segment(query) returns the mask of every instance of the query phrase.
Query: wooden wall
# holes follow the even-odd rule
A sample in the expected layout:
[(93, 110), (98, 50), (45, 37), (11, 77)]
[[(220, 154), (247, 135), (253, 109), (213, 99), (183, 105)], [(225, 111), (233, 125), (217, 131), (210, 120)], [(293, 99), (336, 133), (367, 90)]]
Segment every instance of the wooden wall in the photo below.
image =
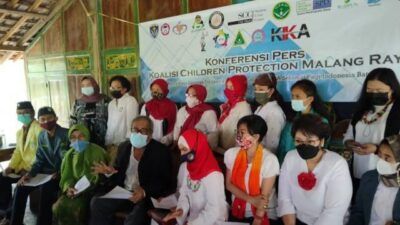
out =
[(79, 0), (71, 0), (70, 4), (65, 7), (37, 37), (25, 55), (26, 68), (31, 98), (37, 108), (46, 104), (54, 106), (62, 121), (67, 126), (69, 110), (75, 99), (81, 95), (79, 83), (83, 76), (92, 75), (98, 80), (104, 93), (108, 93), (108, 80), (115, 75), (124, 75), (132, 81), (133, 88), (131, 94), (140, 99), (139, 71), (138, 30), (137, 24), (141, 22), (173, 16), (243, 2), (249, 0), (82, 0), (84, 8)]

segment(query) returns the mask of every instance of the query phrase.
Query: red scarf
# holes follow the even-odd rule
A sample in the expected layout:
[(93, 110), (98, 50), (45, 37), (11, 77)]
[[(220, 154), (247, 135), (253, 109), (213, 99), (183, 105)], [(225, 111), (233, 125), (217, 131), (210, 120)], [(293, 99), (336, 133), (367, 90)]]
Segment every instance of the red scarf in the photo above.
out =
[(221, 171), (215, 158), (214, 157), (210, 147), (207, 141), (207, 137), (201, 132), (194, 129), (190, 129), (183, 132), (182, 136), (187, 142), (189, 148), (195, 152), (195, 157), (193, 161), (187, 163), (187, 167), (189, 174), (190, 178), (194, 180), (200, 180), (209, 174), (215, 171), (220, 172)]
[(169, 91), (168, 88), (168, 84), (165, 80), (161, 79), (156, 79), (158, 80), (153, 81), (150, 87), (150, 89), (152, 85), (156, 84), (161, 88), (163, 92), (164, 98), (160, 99), (154, 99), (154, 98), (146, 103), (145, 108), (146, 106), (146, 111), (153, 117), (158, 120), (166, 120), (168, 125), (167, 130), (167, 134), (171, 132), (173, 129), (175, 124), (177, 111), (175, 103), (166, 97), (167, 96)]
[[(249, 182), (248, 186), (249, 190), (248, 194), (251, 196), (257, 196), (261, 194), (260, 180), (260, 176), (262, 164), (263, 154), (263, 148), (261, 144), (257, 148), (255, 155), (252, 161), (252, 165), (250, 173)], [(232, 184), (239, 188), (242, 191), (247, 193), (245, 183), (245, 174), (247, 170), (248, 165), (247, 160), (247, 150), (240, 149), (235, 161), (232, 171), (231, 180)], [(235, 197), (235, 198), (232, 204), (232, 213), (236, 218), (243, 219), (245, 215), (246, 206), (246, 202), (242, 199)], [(267, 213), (265, 213), (262, 225), (269, 225)], [(254, 216), (256, 213), (256, 209), (252, 204), (251, 208)]]
[(204, 112), (208, 110), (213, 110), (212, 106), (209, 105), (204, 103), (204, 99), (205, 100), (207, 95), (207, 91), (205, 87), (204, 86), (195, 84), (188, 87), (186, 93), (191, 88), (195, 89), (196, 91), (196, 96), (197, 98), (200, 102), (200, 104), (195, 106), (196, 107), (191, 108), (187, 106), (185, 108), (189, 115), (189, 117), (187, 118), (182, 126), (180, 134), (189, 129), (194, 129), (196, 125), (200, 120)]
[(100, 94), (100, 90), (98, 85), (96, 81), (93, 77), (87, 76), (80, 81), (87, 80), (85, 79), (90, 80), (91, 84), (94, 89), (94, 93), (90, 96), (82, 95), (82, 97), (78, 100), (80, 100), (86, 103), (93, 103), (97, 102), (101, 100), (105, 97), (104, 95)]
[(244, 96), (246, 95), (247, 87), (247, 79), (245, 75), (234, 75), (226, 80), (226, 84), (230, 80), (233, 86), (233, 90), (225, 89), (224, 93), (227, 98), (228, 101), (220, 106), (221, 108), (221, 115), (219, 121), (220, 124), (222, 124), (224, 120), (228, 117), (230, 112), (232, 108), (234, 108), (236, 104), (240, 102), (245, 101)]

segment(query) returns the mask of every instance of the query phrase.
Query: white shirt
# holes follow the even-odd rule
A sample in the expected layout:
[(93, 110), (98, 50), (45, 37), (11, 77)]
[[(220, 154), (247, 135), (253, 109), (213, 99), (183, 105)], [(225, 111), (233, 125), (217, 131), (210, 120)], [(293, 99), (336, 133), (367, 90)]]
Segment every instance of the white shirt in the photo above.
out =
[(212, 172), (200, 180), (200, 188), (196, 191), (191, 190), (188, 186), (188, 177), (189, 173), (186, 167), (186, 164), (182, 164), (183, 173), (179, 174), (183, 178), (182, 185), (179, 191), (178, 208), (183, 209), (183, 216), (177, 218), (178, 224), (184, 224), (187, 220), (190, 225), (215, 225), (219, 222), (226, 221), (228, 214), (227, 204), (225, 200), (224, 178), (222, 172)]
[(223, 123), (219, 125), (219, 146), (226, 150), (228, 149), (236, 146), (236, 135), (235, 131), (237, 130), (237, 122), (243, 117), (252, 114), (251, 108), (249, 104), (245, 101), (244, 101), (237, 103), (230, 111), (228, 116), (224, 119)]
[(316, 184), (312, 190), (307, 191), (300, 187), (298, 183), (298, 175), (303, 172), (308, 172), (306, 161), (301, 158), (296, 150), (287, 153), (282, 166), (279, 181), (278, 206), (278, 212), (279, 216), (291, 214), (295, 214), (298, 219), (309, 225), (343, 225), (345, 214), (349, 207), (352, 195), (352, 183), (347, 163), (341, 156), (336, 153), (327, 150), (320, 161), (315, 168), (313, 172), (317, 179)]
[[(384, 135), (386, 126), (386, 122), (390, 111), (393, 105), (394, 104), (388, 105), (387, 111), (383, 114), (381, 118), (374, 122), (370, 124), (366, 124), (361, 120), (357, 122), (356, 127), (356, 136), (354, 139), (353, 132), (353, 126), (350, 124), (344, 137), (344, 142), (348, 140), (354, 140), (359, 143), (364, 144), (369, 143), (378, 144), (384, 139)], [(361, 179), (362, 175), (366, 172), (370, 170), (376, 169), (377, 162), (378, 160), (378, 156), (374, 154), (364, 155), (360, 155), (354, 152), (353, 157), (354, 157), (353, 166), (353, 174), (355, 178)], [(384, 106), (376, 107), (376, 113), (383, 109)], [(371, 117), (376, 114), (369, 113), (367, 116), (367, 119), (371, 119)]]
[(136, 188), (140, 186), (138, 174), (138, 169), (139, 161), (136, 160), (134, 156), (134, 152), (132, 147), (129, 163), (126, 172), (126, 177), (124, 183), (125, 189), (132, 191)]
[[(217, 126), (218, 122), (217, 117), (215, 111), (211, 110), (208, 110), (203, 113), (201, 118), (197, 124), (195, 125), (195, 129), (196, 129), (202, 132), (207, 135), (207, 139), (209, 144), (212, 149), (214, 149), (217, 147), (218, 139), (218, 133)], [(177, 119), (175, 124), (173, 137), (176, 142), (180, 136), (180, 132), (183, 125), (186, 120), (189, 116), (189, 114), (186, 110), (184, 106), (179, 109), (179, 110), (177, 114)]]
[(263, 146), (270, 150), (274, 153), (276, 153), (279, 143), (281, 133), (286, 123), (286, 117), (282, 109), (276, 101), (271, 101), (266, 104), (259, 106), (256, 110), (254, 114), (261, 116), (265, 121), (267, 125), (268, 129), (267, 133), (262, 142)]
[(387, 221), (392, 221), (393, 219), (393, 208), (397, 193), (398, 193), (399, 189), (398, 187), (389, 187), (385, 186), (381, 181), (378, 186), (377, 190), (375, 194), (371, 211), (371, 216), (369, 225), (385, 225)]
[(119, 99), (114, 99), (109, 103), (108, 108), (108, 113), (107, 130), (105, 140), (105, 144), (108, 145), (113, 144), (117, 145), (123, 142), (130, 137), (131, 131), (131, 124), (133, 119), (138, 116), (138, 111), (139, 107), (137, 102), (135, 98), (126, 93)]
[[(277, 157), (272, 153), (265, 149), (264, 149), (261, 169), (260, 184), (259, 182), (260, 188), (262, 184), (262, 180), (268, 178), (273, 177), (279, 175), (279, 163)], [(224, 155), (224, 162), (228, 170), (232, 171), (237, 155), (240, 151), (240, 147), (236, 147), (228, 150)], [(275, 186), (271, 192), (267, 211), (269, 219), (277, 219), (277, 211), (276, 213), (277, 202), (275, 190)], [(247, 168), (245, 175), (245, 183), (246, 191), (248, 194), (249, 190), (248, 185), (252, 164), (250, 163)], [(251, 206), (248, 202), (246, 205), (245, 217), (254, 217), (251, 209)], [(232, 194), (232, 202), (235, 196)]]
[[(167, 146), (171, 144), (173, 140), (173, 130), (169, 133), (165, 135), (163, 135), (163, 120), (159, 120), (154, 118), (151, 114), (148, 114), (149, 118), (152, 120), (153, 124), (153, 129), (152, 138), (166, 145)], [(146, 116), (147, 115), (145, 107), (147, 105), (144, 105), (141, 110), (140, 115)]]

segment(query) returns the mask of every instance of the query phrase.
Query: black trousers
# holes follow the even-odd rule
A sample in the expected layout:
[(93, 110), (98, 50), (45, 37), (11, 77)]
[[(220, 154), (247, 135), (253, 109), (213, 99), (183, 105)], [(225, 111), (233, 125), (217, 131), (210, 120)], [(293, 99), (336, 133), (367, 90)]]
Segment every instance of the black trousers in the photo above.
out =
[(12, 184), (18, 182), (19, 179), (17, 178), (12, 178), (5, 176), (4, 177), (2, 173), (0, 173), (0, 210), (6, 211), (10, 206), (12, 195)]
[(113, 225), (115, 220), (114, 215), (116, 212), (121, 211), (128, 212), (128, 215), (124, 222), (124, 225), (149, 225), (151, 221), (150, 217), (147, 214), (148, 209), (149, 211), (151, 205), (150, 201), (146, 199), (139, 202), (135, 204), (129, 200), (119, 199), (110, 199), (97, 197), (93, 197), (91, 201), (91, 212), (90, 225)]
[(37, 225), (52, 225), (52, 206), (58, 198), (59, 190), (59, 179), (55, 180), (52, 180), (46, 183), (36, 187), (24, 186), (17, 186), (14, 196), (12, 206), (11, 220), (10, 225), (22, 225), (26, 206), (27, 199), (30, 193), (36, 189), (40, 189), (39, 210), (37, 220)]

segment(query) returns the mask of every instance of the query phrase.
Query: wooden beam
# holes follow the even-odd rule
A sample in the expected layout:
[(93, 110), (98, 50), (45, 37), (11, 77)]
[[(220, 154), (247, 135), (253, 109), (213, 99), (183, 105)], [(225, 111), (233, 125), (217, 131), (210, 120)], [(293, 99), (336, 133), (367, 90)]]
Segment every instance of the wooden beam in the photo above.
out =
[(26, 48), (24, 47), (17, 47), (4, 45), (0, 45), (0, 51), (5, 51), (20, 52), (24, 52)]
[(44, 19), (49, 15), (37, 13), (25, 11), (13, 10), (15, 9), (0, 8), (0, 13), (9, 14), (21, 15), (22, 16), (32, 17)]
[(2, 64), (6, 61), (10, 59), (14, 54), (14, 52), (8, 52), (4, 55), (3, 56), (0, 60), (0, 64)]

